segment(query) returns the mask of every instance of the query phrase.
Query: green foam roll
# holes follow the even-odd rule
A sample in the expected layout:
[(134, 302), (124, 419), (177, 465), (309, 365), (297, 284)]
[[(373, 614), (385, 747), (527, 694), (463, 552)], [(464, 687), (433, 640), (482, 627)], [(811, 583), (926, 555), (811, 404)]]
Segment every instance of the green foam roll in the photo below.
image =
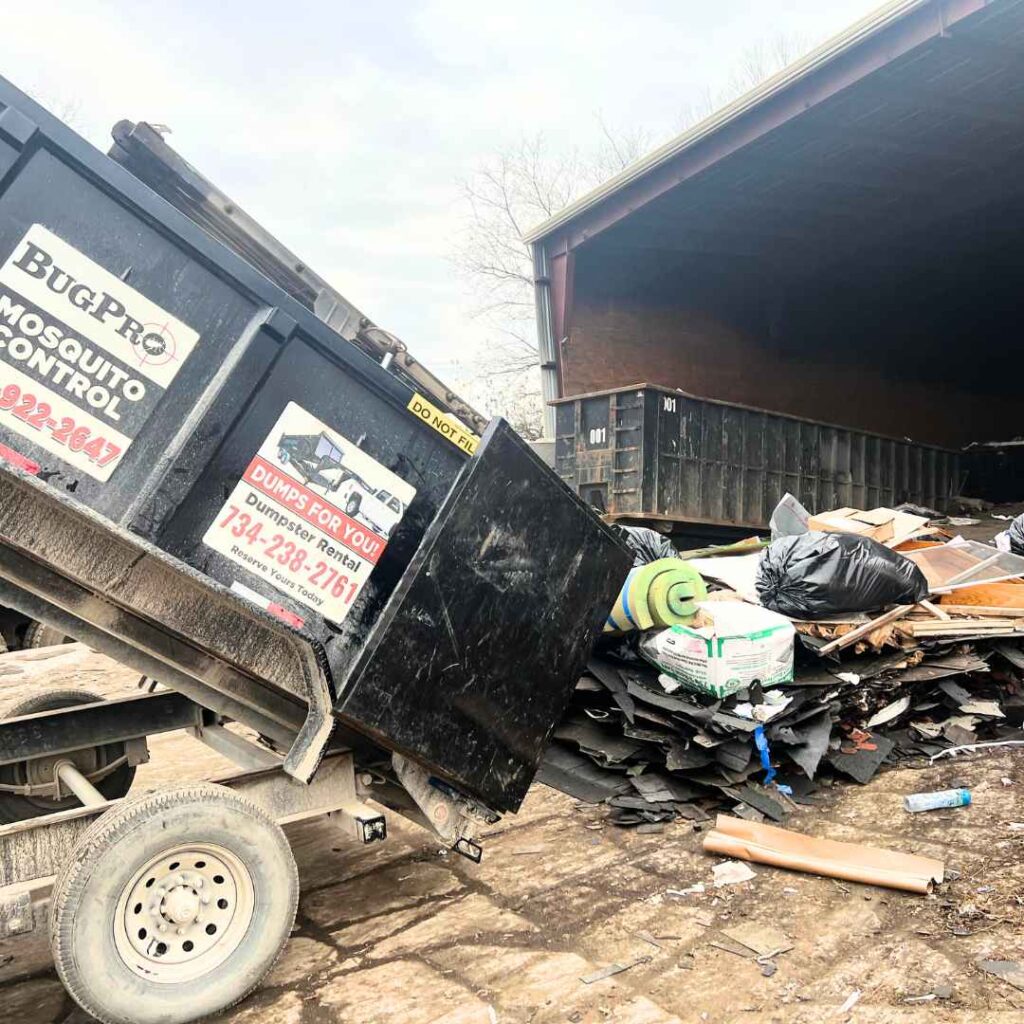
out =
[(629, 573), (604, 627), (604, 632), (623, 632), (688, 624), (696, 614), (699, 602), (707, 596), (706, 585), (698, 572), (686, 562), (675, 558), (665, 558), (635, 568)]

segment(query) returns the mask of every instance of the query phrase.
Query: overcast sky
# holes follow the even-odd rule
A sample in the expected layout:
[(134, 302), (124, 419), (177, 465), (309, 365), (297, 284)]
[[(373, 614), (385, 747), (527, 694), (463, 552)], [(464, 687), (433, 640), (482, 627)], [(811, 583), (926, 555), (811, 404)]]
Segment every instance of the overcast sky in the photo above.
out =
[(457, 185), (483, 158), (525, 135), (544, 131), (552, 147), (587, 147), (596, 141), (599, 117), (614, 129), (643, 124), (657, 143), (676, 133), (684, 112), (721, 91), (747, 48), (783, 35), (815, 45), (878, 6), (871, 0), (521, 0), (505, 5), (489, 0), (396, 0), (380, 3), (350, 0), (221, 0), (89, 0), (8, 3), (3, 13), (3, 75), (58, 110), (71, 109), (75, 128), (106, 150), (112, 124), (123, 118), (167, 124), (170, 144), (377, 322), (402, 337), (415, 354), (444, 376), (487, 344), (488, 329), (469, 315), (473, 304), (448, 259), (462, 218)]

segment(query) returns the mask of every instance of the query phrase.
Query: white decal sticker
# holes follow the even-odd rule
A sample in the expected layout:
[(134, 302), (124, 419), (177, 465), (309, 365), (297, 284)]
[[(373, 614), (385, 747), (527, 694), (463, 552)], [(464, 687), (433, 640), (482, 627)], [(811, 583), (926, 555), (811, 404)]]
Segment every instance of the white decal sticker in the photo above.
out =
[(199, 339), (196, 332), (39, 224), (31, 226), (0, 269), (0, 425), (31, 439), (37, 445), (100, 481), (108, 480)]
[(205, 544), (332, 622), (341, 623), (383, 552), (390, 535), (416, 493), (415, 489), (296, 403), (288, 404), (203, 538)]

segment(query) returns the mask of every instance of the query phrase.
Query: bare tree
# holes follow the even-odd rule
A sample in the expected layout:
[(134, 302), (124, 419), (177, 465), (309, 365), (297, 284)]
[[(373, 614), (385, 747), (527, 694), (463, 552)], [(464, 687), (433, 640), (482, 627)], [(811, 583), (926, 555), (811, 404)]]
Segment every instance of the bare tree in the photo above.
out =
[(529, 367), (513, 372), (507, 370), (490, 373), (470, 374), (466, 384), (466, 393), (477, 408), (489, 415), (502, 415), (518, 433), (528, 440), (536, 440), (542, 436), (543, 409), (541, 396), (536, 379), (536, 359)]
[(756, 87), (803, 56), (811, 48), (806, 38), (798, 34), (781, 34), (759, 41), (745, 49), (731, 71), (724, 86), (717, 93), (707, 88), (698, 100), (684, 107), (680, 113), (679, 122), (681, 130), (691, 127)]
[(31, 82), (24, 86), (26, 92), (42, 106), (70, 127), (81, 133), (85, 131), (85, 126), (80, 99), (40, 88), (35, 88)]
[[(463, 232), (452, 258), (473, 295), (475, 317), (487, 328), (486, 355), (469, 359), (458, 387), (471, 393), (487, 411), (516, 417), (521, 432), (539, 436), (541, 409), (538, 388), (532, 257), (522, 238), (525, 232), (640, 158), (650, 147), (652, 139), (645, 128), (614, 130), (598, 115), (596, 144), (588, 150), (555, 148), (543, 133), (523, 138), (484, 161), (460, 184), (464, 215)], [(682, 128), (696, 122), (777, 72), (805, 51), (804, 41), (792, 36), (777, 36), (745, 50), (720, 94), (706, 93), (702, 100), (681, 114)]]
[(475, 304), (474, 314), (486, 325), (491, 336), (485, 372), (502, 375), (519, 373), (537, 366), (537, 349), (535, 336), (532, 265), (529, 249), (522, 239), (526, 231), (557, 212), (579, 195), (635, 161), (649, 145), (646, 131), (615, 132), (599, 117), (600, 142), (590, 151), (555, 151), (543, 133), (523, 138), (483, 162), (461, 185), (465, 221), (461, 240), (454, 253), (455, 264), (471, 288)]

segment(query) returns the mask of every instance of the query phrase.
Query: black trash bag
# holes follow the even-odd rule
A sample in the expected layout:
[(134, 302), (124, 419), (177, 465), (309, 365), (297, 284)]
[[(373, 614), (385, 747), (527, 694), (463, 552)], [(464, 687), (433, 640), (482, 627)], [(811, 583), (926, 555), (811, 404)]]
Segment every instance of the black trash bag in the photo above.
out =
[(913, 562), (872, 539), (850, 534), (813, 532), (782, 538), (771, 543), (765, 550), (759, 563), (755, 582), (758, 594), (765, 608), (799, 619), (815, 619), (852, 611), (870, 611), (889, 604), (912, 604), (926, 598), (929, 590), (925, 577)]
[(1009, 549), (1011, 553), (1018, 555), (1024, 555), (1024, 513), (1015, 518), (1005, 532), (1009, 543)]
[(669, 539), (656, 531), (647, 528), (627, 526), (616, 524), (612, 527), (617, 532), (634, 554), (634, 567), (645, 565), (662, 558), (676, 558), (680, 555)]

